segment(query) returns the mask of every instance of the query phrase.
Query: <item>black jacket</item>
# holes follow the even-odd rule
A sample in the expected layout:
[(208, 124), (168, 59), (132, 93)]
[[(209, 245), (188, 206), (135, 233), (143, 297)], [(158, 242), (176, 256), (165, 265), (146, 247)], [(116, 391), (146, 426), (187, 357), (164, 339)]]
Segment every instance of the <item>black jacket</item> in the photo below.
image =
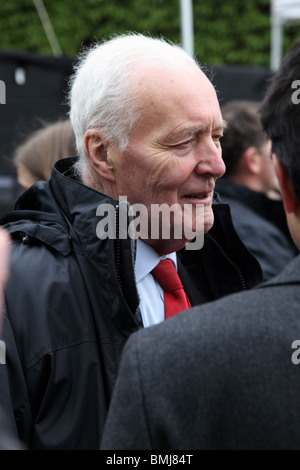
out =
[[(99, 204), (110, 203), (118, 210), (118, 202), (84, 185), (72, 176), (72, 158), (56, 162), (49, 182), (39, 182), (20, 197), (13, 209), (1, 222), (12, 234), (14, 241), (12, 251), (11, 272), (6, 291), (6, 314), (4, 322), (3, 337), (7, 351), (7, 365), (11, 397), (20, 439), (31, 449), (98, 449), (111, 396), (118, 370), (121, 352), (129, 335), (143, 326), (139, 309), (139, 303), (134, 274), (135, 241), (131, 239), (99, 239), (96, 234), (99, 217), (95, 214)], [(192, 305), (215, 299), (232, 292), (254, 287), (262, 280), (260, 265), (238, 238), (233, 228), (227, 205), (214, 204), (215, 224), (205, 238), (204, 248), (197, 251), (182, 250), (178, 255), (179, 271)]]
[(243, 242), (258, 260), (262, 268), (264, 280), (267, 280), (278, 274), (299, 252), (293, 242), (288, 229), (283, 203), (281, 200), (274, 200), (268, 197), (262, 192), (254, 191), (227, 178), (223, 177), (218, 180), (216, 184), (216, 189), (222, 201), (230, 205), (233, 222), (236, 230)]

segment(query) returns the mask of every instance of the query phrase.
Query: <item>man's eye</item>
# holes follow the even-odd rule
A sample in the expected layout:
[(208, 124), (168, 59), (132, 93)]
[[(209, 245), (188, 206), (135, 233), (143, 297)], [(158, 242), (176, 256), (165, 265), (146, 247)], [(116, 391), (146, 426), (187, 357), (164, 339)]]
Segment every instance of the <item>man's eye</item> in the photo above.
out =
[(220, 145), (221, 144), (221, 140), (223, 137), (223, 135), (213, 135), (212, 137), (214, 141), (216, 144), (216, 145)]
[(179, 143), (174, 146), (179, 149), (184, 149), (191, 145), (193, 143), (193, 139), (189, 139), (189, 140), (182, 142)]

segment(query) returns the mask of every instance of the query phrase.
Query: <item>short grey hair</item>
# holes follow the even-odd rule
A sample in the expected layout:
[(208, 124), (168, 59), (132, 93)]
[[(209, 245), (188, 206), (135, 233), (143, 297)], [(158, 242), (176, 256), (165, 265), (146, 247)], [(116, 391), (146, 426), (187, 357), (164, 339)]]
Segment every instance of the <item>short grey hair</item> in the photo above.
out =
[(114, 141), (121, 150), (125, 149), (132, 129), (142, 113), (136, 98), (134, 83), (134, 70), (145, 66), (176, 67), (183, 67), (188, 64), (200, 65), (184, 51), (182, 47), (163, 38), (153, 38), (137, 33), (129, 33), (111, 37), (109, 40), (95, 43), (88, 48), (80, 55), (74, 68), (74, 72), (70, 79), (69, 104), (69, 116), (75, 133), (77, 150), (80, 157), (76, 167), (81, 175), (87, 160), (84, 150), (83, 138), (86, 131), (90, 128), (98, 128), (105, 132), (108, 138)]

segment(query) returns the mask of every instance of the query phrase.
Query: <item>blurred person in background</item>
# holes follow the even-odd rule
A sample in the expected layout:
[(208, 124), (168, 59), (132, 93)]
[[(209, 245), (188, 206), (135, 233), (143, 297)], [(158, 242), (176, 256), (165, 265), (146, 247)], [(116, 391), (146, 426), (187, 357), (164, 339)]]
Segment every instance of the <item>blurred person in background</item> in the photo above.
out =
[(263, 129), (258, 112), (259, 103), (245, 100), (227, 102), (221, 109), (223, 117), (228, 123), (222, 142), (222, 155), (226, 168), (225, 175), (216, 182), (216, 189), (222, 200), (230, 205), (234, 226), (244, 243), (260, 262), (265, 280), (279, 273), (282, 269), (298, 252), (288, 230), (283, 204), (279, 191), (278, 180), (275, 173), (271, 155), (271, 143)]
[(67, 119), (61, 120), (51, 123), (46, 123), (39, 129), (30, 134), (23, 143), (18, 146), (14, 153), (12, 160), (17, 170), (17, 175), (18, 183), (23, 190), (27, 190), (31, 186), (38, 181), (45, 181), (50, 178), (53, 164), (59, 159), (72, 156), (76, 154), (76, 149), (75, 138), (71, 122)]

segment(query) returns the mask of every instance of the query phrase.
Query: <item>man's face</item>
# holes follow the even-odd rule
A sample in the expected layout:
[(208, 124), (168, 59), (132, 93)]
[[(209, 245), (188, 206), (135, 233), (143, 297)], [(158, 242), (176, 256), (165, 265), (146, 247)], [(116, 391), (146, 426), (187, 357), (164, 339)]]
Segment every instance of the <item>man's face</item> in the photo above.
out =
[[(146, 241), (160, 254), (178, 250), (188, 241), (184, 234), (196, 231), (196, 207), (200, 205), (204, 211), (204, 225), (197, 229), (200, 234), (207, 231), (213, 226), (212, 198), (216, 179), (224, 174), (225, 168), (221, 155), (220, 137), (222, 136), (224, 125), (215, 91), (207, 77), (195, 66), (189, 65), (180, 72), (162, 71), (156, 68), (141, 73), (137, 78), (137, 90), (140, 105), (143, 111), (130, 136), (128, 146), (122, 154), (115, 148), (109, 148), (110, 158), (114, 166), (115, 178), (112, 196), (117, 199), (121, 196), (126, 196), (130, 204), (143, 204), (147, 209), (149, 228)], [(161, 205), (166, 203), (169, 207), (175, 204), (177, 209), (176, 218), (170, 222), (171, 234), (168, 240), (150, 239), (149, 231), (154, 222), (152, 204)], [(182, 240), (175, 239), (173, 232), (176, 224), (184, 225)], [(186, 205), (190, 208), (185, 213), (183, 220), (182, 214)], [(163, 228), (161, 226), (159, 232), (161, 238)]]

